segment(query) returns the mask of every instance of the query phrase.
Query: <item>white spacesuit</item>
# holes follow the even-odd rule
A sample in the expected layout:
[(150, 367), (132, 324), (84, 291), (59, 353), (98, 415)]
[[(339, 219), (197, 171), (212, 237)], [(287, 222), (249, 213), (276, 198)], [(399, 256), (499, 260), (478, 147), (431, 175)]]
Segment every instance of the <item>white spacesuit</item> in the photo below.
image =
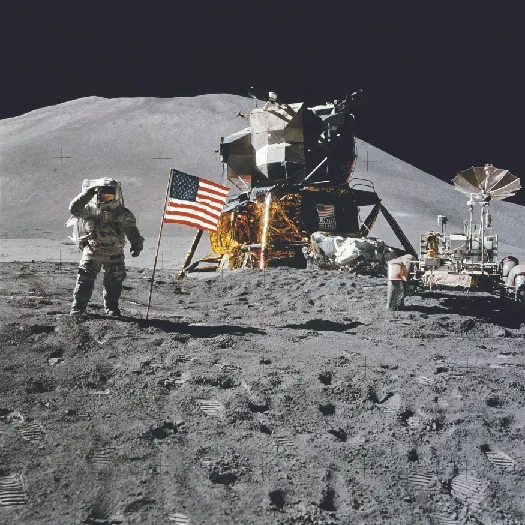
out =
[(93, 181), (85, 180), (83, 185), (84, 191), (71, 202), (70, 209), (72, 217), (68, 223), (73, 225), (76, 229), (78, 244), (82, 252), (70, 315), (84, 314), (92, 294), (96, 278), (102, 267), (104, 268), (104, 287), (103, 297), (106, 314), (113, 316), (120, 316), (119, 301), (125, 276), (124, 248), (127, 236), (131, 244), (130, 254), (134, 257), (138, 256), (143, 248), (143, 238), (139, 233), (133, 213), (124, 207), (120, 183), (108, 178)]

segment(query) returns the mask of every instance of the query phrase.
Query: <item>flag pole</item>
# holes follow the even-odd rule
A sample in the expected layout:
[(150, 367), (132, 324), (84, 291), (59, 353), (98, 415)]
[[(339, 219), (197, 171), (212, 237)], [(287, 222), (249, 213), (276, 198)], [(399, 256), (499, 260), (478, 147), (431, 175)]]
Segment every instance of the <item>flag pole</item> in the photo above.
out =
[(148, 320), (149, 313), (151, 302), (152, 292), (154, 281), (159, 250), (164, 221), (164, 217), (166, 210), (171, 183), (172, 172), (170, 169), (170, 174), (168, 182), (163, 210), (160, 226), (155, 257), (150, 289), (147, 307), (146, 315), (145, 319)]

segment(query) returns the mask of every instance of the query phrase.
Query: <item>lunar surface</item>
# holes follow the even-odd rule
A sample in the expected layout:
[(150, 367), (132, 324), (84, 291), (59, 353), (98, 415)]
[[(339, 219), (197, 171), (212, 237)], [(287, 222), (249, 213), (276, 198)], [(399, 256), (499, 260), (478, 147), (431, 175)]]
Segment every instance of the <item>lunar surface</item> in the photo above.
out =
[(2, 363), (0, 367), (0, 523), (25, 525), (209, 523), (270, 524), (525, 524), (525, 472), (523, 438), (525, 419), (524, 315), (512, 303), (483, 294), (428, 292), (406, 298), (406, 311), (385, 311), (386, 279), (325, 271), (281, 269), (235, 271), (176, 280), (166, 271), (156, 273), (149, 321), (143, 319), (151, 282), (151, 270), (130, 267), (122, 299), (123, 319), (110, 319), (103, 314), (100, 278), (87, 315), (77, 322), (67, 315), (77, 267), (74, 263), (2, 263), (0, 293)]
[[(234, 115), (250, 111), (254, 101), (230, 95), (209, 95), (188, 99), (80, 99), (0, 122), (0, 525), (134, 525), (184, 524), (371, 525), (525, 525), (525, 314), (513, 303), (487, 294), (429, 291), (408, 297), (404, 311), (386, 311), (387, 279), (337, 271), (278, 269), (191, 275), (181, 282), (174, 278), (196, 231), (177, 225), (164, 226), (148, 321), (145, 316), (169, 167), (220, 182), (222, 165), (215, 151), (221, 138), (248, 125)], [(68, 316), (80, 253), (67, 239), (68, 202), (80, 192), (82, 179), (109, 176), (122, 182), (126, 206), (133, 211), (145, 242), (144, 252), (136, 259), (127, 258), (128, 272), (121, 303), (123, 319), (108, 318), (103, 311), (100, 275), (87, 315), (76, 321)], [(450, 232), (461, 231), (468, 214), (465, 197), (448, 184), (358, 139), (358, 161), (352, 183), (373, 186), (417, 251), (421, 232), (437, 230), (436, 215), (448, 215)], [(491, 203), (494, 232), (500, 234), (499, 256), (514, 255), (525, 261), (524, 207), (504, 202)], [(400, 244), (382, 219), (371, 232), (395, 247)], [(210, 251), (208, 242), (202, 242), (197, 257)]]

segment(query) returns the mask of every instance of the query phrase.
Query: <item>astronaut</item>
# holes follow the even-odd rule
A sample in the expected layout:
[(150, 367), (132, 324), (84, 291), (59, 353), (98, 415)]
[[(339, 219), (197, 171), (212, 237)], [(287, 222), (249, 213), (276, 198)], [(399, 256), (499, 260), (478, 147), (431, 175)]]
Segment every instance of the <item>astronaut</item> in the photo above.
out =
[(125, 276), (124, 248), (127, 236), (131, 244), (130, 252), (133, 257), (137, 257), (143, 249), (143, 240), (136, 225), (136, 220), (132, 212), (124, 206), (119, 182), (107, 178), (94, 181), (84, 181), (84, 185), (91, 182), (92, 185), (79, 194), (70, 204), (70, 211), (77, 226), (78, 244), (82, 252), (70, 315), (77, 316), (85, 312), (93, 290), (96, 278), (102, 267), (104, 268), (103, 293), (105, 312), (111, 316), (120, 317), (119, 301)]

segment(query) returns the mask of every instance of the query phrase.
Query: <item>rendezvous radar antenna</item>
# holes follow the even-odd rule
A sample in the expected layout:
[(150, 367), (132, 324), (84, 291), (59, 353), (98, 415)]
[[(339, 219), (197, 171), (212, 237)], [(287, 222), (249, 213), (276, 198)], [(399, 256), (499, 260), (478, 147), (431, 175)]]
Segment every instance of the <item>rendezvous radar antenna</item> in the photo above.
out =
[(466, 228), (467, 244), (469, 251), (472, 250), (472, 242), (474, 234), (473, 229), (473, 222), (474, 205), (477, 201), (481, 208), (480, 226), (481, 256), (481, 273), (484, 274), (485, 229), (491, 226), (491, 217), (489, 213), (490, 200), (503, 200), (512, 196), (521, 188), (520, 179), (512, 174), (507, 170), (497, 168), (490, 164), (485, 164), (485, 167), (474, 167), (458, 172), (456, 176), (452, 181), (457, 190), (469, 196), (467, 204), (469, 208), (469, 222)]

